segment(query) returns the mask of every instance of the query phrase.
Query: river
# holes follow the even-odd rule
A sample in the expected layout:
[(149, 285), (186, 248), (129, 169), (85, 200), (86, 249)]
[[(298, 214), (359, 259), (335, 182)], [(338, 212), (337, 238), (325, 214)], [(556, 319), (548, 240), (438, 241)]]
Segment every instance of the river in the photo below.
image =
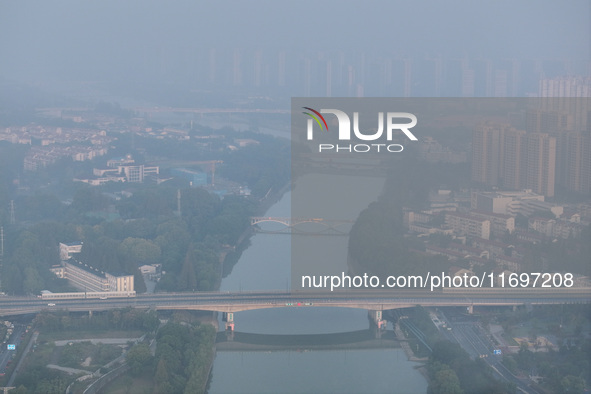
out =
[[(428, 383), (416, 368), (418, 364), (407, 360), (405, 353), (398, 347), (363, 349), (343, 345), (321, 350), (235, 351), (217, 351), (213, 367), (209, 393), (386, 393), (425, 393)], [(237, 332), (274, 335), (293, 335), (339, 333), (370, 329), (366, 310), (338, 308), (293, 307), (238, 312), (234, 316)], [(290, 288), (291, 269), (290, 264), (291, 244), (289, 235), (259, 233), (251, 238), (251, 244), (243, 253), (230, 275), (222, 280), (221, 291), (276, 290), (286, 290)], [(267, 216), (289, 217), (291, 212), (291, 191), (267, 211)], [(369, 181), (378, 194), (383, 182)], [(334, 237), (338, 242), (347, 243), (347, 237)], [(370, 201), (361, 201), (360, 212)]]

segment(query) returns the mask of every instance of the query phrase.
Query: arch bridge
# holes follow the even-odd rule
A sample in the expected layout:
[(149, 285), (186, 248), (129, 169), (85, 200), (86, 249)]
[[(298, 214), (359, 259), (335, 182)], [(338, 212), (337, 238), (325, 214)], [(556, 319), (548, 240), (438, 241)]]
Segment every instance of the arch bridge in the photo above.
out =
[[(270, 233), (289, 233), (312, 234), (337, 235), (348, 235), (351, 227), (354, 222), (353, 220), (336, 220), (320, 218), (283, 217), (251, 217), (251, 226), (255, 227), (257, 232)], [(263, 223), (276, 223), (283, 226), (275, 230), (266, 229), (258, 226)]]

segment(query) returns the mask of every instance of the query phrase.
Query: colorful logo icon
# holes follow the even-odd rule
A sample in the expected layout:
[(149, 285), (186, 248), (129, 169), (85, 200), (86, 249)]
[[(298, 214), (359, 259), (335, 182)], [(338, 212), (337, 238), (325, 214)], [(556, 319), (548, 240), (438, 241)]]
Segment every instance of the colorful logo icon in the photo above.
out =
[(301, 107), (312, 112), (314, 113), (304, 112), (302, 113), (305, 114), (311, 117), (317, 122), (321, 129), (322, 131), (323, 129), (322, 123), (320, 123), (320, 119), (321, 119), (328, 132), (328, 128), (327, 123), (323, 116), (322, 117), (321, 113), (309, 107)]

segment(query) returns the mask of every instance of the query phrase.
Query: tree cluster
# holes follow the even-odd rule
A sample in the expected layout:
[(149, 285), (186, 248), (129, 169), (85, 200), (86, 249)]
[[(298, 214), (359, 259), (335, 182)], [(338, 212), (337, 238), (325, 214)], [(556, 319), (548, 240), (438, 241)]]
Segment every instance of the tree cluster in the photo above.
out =
[(213, 359), (213, 348), (215, 340), (215, 329), (210, 325), (191, 326), (174, 323), (169, 323), (158, 330), (156, 353), (154, 363), (155, 368), (154, 377), (155, 384), (153, 393), (204, 393), (211, 363)]
[(428, 391), (431, 394), (441, 394), (446, 393), (450, 394), (473, 393), (511, 393), (515, 392), (515, 387), (509, 384), (505, 384), (495, 379), (492, 375), (490, 368), (482, 359), (471, 360), (467, 352), (462, 349), (460, 345), (447, 341), (441, 341), (434, 344), (433, 349), (428, 365), (430, 380)]
[(527, 373), (533, 370), (537, 371), (537, 374), (543, 378), (543, 386), (553, 392), (570, 393), (581, 393), (585, 392), (585, 388), (591, 380), (591, 341), (587, 339), (579, 339), (575, 340), (566, 340), (561, 345), (558, 352), (551, 349), (541, 352), (532, 352), (524, 342), (517, 354), (504, 357), (503, 362), (508, 368), (516, 373), (522, 372)]

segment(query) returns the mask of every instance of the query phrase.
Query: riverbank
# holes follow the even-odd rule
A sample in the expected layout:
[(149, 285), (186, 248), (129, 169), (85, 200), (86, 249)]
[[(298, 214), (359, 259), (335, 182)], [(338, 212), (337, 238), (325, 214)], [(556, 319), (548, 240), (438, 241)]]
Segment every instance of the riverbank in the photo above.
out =
[[(230, 274), (232, 269), (239, 260), (242, 254), (250, 245), (250, 239), (255, 233), (252, 226), (248, 226), (238, 238), (234, 245), (226, 248), (220, 252), (219, 258), (220, 268), (220, 273), (218, 282), (215, 289), (216, 290), (220, 289), (223, 278)], [(288, 182), (274, 192), (271, 189), (264, 198), (260, 200), (257, 208), (254, 214), (263, 215), (275, 204), (280, 200), (291, 187), (291, 182)], [(207, 379), (205, 386), (207, 388), (211, 381), (213, 365), (216, 355), (216, 345), (214, 342), (213, 347), (214, 351), (213, 356), (210, 361), (209, 369)], [(219, 330), (217, 322), (217, 313), (214, 312), (212, 316), (215, 321), (214, 327)]]
[(428, 372), (425, 364), (429, 359), (426, 357), (416, 357), (410, 346), (406, 337), (400, 327), (398, 323), (394, 323), (394, 328), (396, 336), (399, 341), (401, 347), (404, 351), (409, 361), (417, 362), (422, 363), (414, 368), (425, 378), (428, 384), (430, 381)]
[[(239, 259), (242, 253), (248, 248), (250, 238), (256, 233), (252, 226), (247, 226), (238, 238), (234, 245), (225, 249), (220, 252), (220, 277), (218, 282), (216, 285), (216, 291), (220, 288), (222, 279), (231, 273), (232, 269)], [(291, 182), (288, 182), (274, 192), (271, 189), (264, 198), (260, 200), (257, 208), (255, 212), (256, 215), (263, 215), (275, 204), (291, 189)]]
[(259, 206), (257, 210), (257, 214), (262, 215), (282, 198), (285, 193), (291, 189), (291, 181), (289, 181), (276, 191), (270, 190), (264, 198), (260, 200)]
[(409, 361), (418, 362), (424, 362), (428, 361), (428, 357), (417, 357), (411, 348), (406, 337), (400, 327), (398, 323), (395, 323), (394, 328), (397, 338), (400, 342), (401, 347), (404, 351)]

